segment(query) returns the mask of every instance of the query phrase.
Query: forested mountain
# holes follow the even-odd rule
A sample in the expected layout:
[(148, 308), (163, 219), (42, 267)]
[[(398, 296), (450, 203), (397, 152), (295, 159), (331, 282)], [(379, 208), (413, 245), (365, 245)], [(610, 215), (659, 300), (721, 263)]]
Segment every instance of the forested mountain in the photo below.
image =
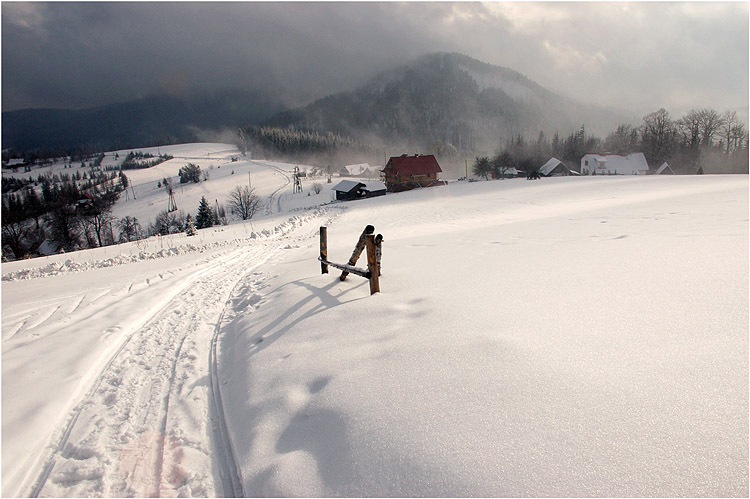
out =
[(543, 131), (550, 137), (556, 132), (563, 136), (584, 126), (591, 133), (604, 134), (623, 123), (636, 123), (640, 117), (629, 117), (600, 107), (584, 104), (552, 93), (516, 71), (484, 63), (464, 55), (453, 53), (436, 53), (421, 57), (405, 65), (380, 74), (358, 89), (321, 98), (304, 107), (287, 110), (276, 96), (253, 91), (237, 90), (179, 97), (156, 96), (134, 101), (81, 110), (39, 109), (3, 112), (2, 137), (3, 149), (13, 149), (18, 153), (34, 152), (42, 156), (58, 156), (213, 139), (202, 133), (262, 125), (269, 127), (339, 135), (377, 149), (410, 148), (433, 151), (447, 148), (465, 153), (492, 153), (502, 141), (521, 135), (530, 139)]
[(22, 110), (2, 113), (2, 139), (3, 149), (13, 148), (18, 151), (64, 151), (66, 155), (79, 148), (93, 152), (202, 140), (201, 132), (214, 131), (230, 128), (234, 131), (238, 126), (259, 123), (284, 109), (279, 100), (259, 92), (233, 90), (206, 94), (198, 94), (181, 97), (155, 96), (133, 101), (81, 110), (41, 109)]
[(444, 143), (465, 151), (493, 150), (500, 141), (517, 135), (534, 136), (540, 132), (565, 134), (585, 124), (589, 130), (596, 132), (612, 129), (620, 123), (634, 121), (612, 111), (576, 102), (552, 93), (515, 71), (481, 62), (461, 54), (436, 53), (421, 57), (409, 64), (379, 75), (357, 90), (325, 97), (304, 107), (280, 113), (265, 123), (275, 127), (290, 127), (321, 132), (332, 132), (370, 141), (394, 145), (429, 147), (436, 143)]

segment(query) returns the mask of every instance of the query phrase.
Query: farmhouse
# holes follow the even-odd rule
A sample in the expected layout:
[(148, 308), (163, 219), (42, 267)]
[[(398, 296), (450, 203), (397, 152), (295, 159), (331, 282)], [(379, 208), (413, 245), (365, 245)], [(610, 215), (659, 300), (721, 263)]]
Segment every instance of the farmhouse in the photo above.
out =
[(649, 166), (643, 153), (638, 152), (626, 155), (609, 154), (605, 155), (597, 154), (587, 154), (581, 158), (581, 175), (643, 175), (649, 173)]
[(560, 176), (579, 175), (579, 173), (567, 167), (563, 162), (558, 159), (553, 157), (540, 167), (538, 171), (540, 175), (547, 177)]
[(387, 190), (391, 192), (398, 192), (411, 189), (418, 187), (427, 187), (445, 184), (437, 179), (437, 174), (442, 172), (434, 155), (422, 155), (416, 154), (412, 156), (405, 154), (397, 157), (391, 157), (383, 170)]
[(337, 200), (350, 200), (366, 198), (384, 195), (386, 194), (386, 186), (381, 182), (374, 181), (366, 183), (349, 180), (343, 180), (331, 189), (335, 191)]

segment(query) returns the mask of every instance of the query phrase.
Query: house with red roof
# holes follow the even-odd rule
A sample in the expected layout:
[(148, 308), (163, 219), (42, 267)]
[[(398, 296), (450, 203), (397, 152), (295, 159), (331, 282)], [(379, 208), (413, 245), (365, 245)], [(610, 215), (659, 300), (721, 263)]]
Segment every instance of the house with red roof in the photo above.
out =
[(445, 183), (438, 180), (438, 174), (442, 171), (434, 155), (421, 155), (419, 154), (411, 155), (404, 154), (397, 157), (391, 157), (383, 170), (383, 174), (387, 190), (391, 192), (397, 192), (412, 189), (419, 187), (429, 187), (437, 185), (442, 185)]

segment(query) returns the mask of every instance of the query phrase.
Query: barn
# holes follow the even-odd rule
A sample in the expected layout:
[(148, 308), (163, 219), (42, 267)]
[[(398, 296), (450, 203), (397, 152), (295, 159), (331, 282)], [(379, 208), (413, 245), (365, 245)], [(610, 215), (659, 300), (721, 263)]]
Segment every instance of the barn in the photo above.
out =
[(350, 200), (366, 198), (384, 195), (386, 194), (386, 186), (381, 182), (374, 181), (366, 183), (349, 180), (343, 180), (331, 189), (335, 191), (337, 200)]
[(547, 177), (557, 176), (561, 176), (578, 175), (578, 172), (572, 170), (566, 166), (563, 162), (558, 159), (553, 157), (540, 167), (538, 171), (540, 175)]
[(419, 187), (428, 187), (445, 184), (437, 178), (442, 171), (434, 155), (419, 155), (421, 154), (409, 155), (404, 154), (397, 157), (391, 157), (386, 164), (383, 173), (388, 192), (398, 192), (413, 189)]

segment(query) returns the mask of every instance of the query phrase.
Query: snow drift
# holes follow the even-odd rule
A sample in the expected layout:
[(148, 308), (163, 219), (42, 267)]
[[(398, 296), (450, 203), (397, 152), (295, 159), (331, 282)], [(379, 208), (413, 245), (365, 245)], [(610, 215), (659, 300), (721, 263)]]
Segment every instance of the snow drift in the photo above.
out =
[[(294, 199), (284, 165), (240, 164), (253, 175), (271, 209), (251, 227), (244, 223), (199, 231), (198, 239), (180, 236), (2, 265), (3, 495), (78, 496), (211, 496), (229, 494), (288, 496), (748, 496), (748, 176), (562, 178), (465, 183), (289, 212), (315, 199)], [(320, 275), (317, 231), (327, 225), (330, 260), (344, 262), (367, 223), (384, 235), (381, 292), (370, 297), (366, 280), (351, 275), (342, 283), (335, 273)]]

